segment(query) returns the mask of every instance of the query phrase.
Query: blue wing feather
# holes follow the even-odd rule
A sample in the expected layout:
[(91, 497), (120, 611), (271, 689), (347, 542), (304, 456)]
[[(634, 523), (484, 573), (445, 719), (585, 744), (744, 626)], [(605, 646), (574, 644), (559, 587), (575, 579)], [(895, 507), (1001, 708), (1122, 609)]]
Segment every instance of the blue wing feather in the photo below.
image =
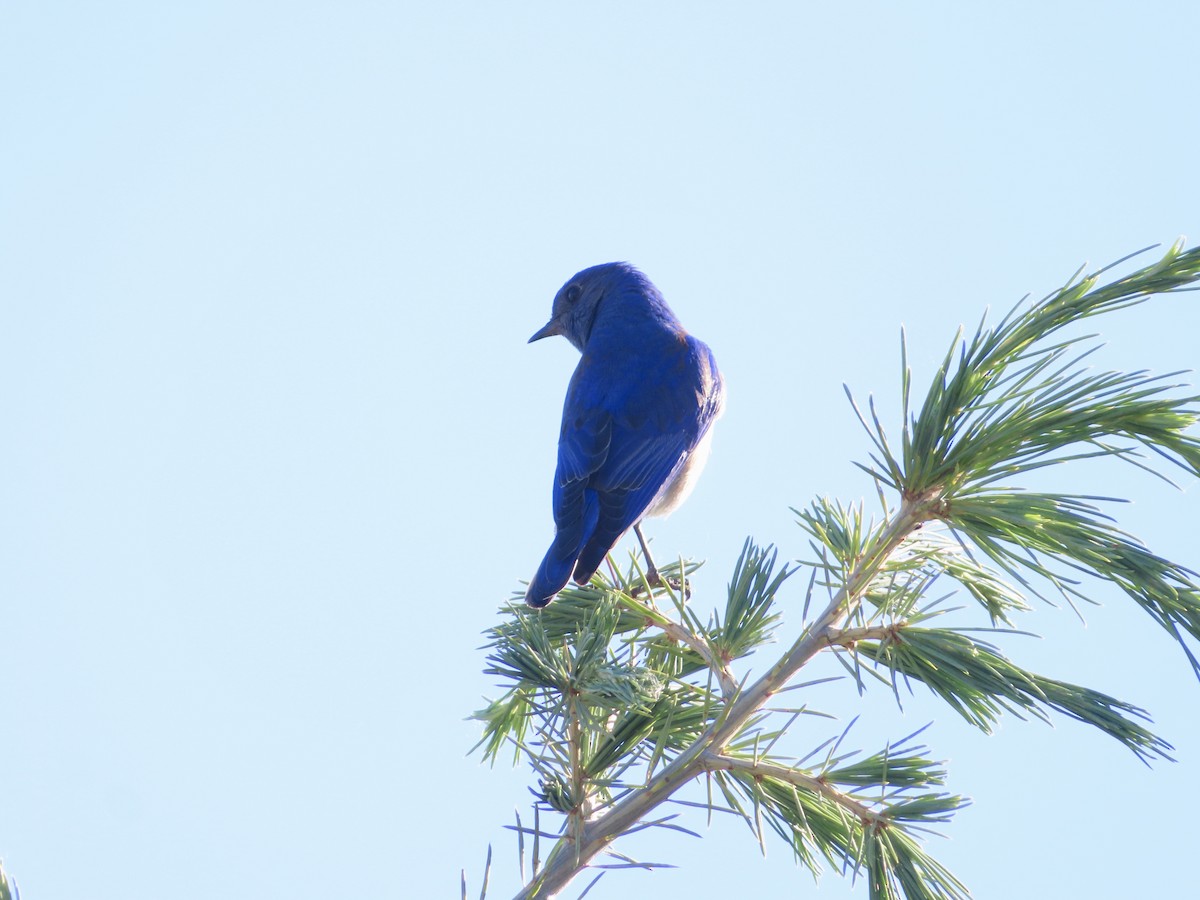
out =
[(635, 400), (625, 402), (620, 415), (614, 415), (609, 455), (590, 480), (590, 486), (598, 492), (600, 501), (597, 523), (581, 552), (573, 576), (579, 584), (587, 581), (619, 538), (640, 519), (666, 485), (670, 484), (721, 411), (721, 385), (707, 347), (691, 337), (685, 343), (676, 345), (675, 352), (656, 357), (650, 371), (641, 371)]

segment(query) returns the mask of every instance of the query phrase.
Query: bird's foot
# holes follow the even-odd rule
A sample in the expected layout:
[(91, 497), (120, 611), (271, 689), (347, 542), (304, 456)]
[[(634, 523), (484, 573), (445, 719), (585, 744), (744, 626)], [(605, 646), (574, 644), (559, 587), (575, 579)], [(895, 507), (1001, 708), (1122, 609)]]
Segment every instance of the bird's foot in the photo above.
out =
[(643, 584), (634, 585), (629, 596), (636, 598), (643, 593), (652, 594), (655, 587), (666, 586), (676, 593), (682, 593), (686, 601), (691, 599), (691, 586), (685, 579), (676, 577), (663, 577), (655, 568), (646, 574)]

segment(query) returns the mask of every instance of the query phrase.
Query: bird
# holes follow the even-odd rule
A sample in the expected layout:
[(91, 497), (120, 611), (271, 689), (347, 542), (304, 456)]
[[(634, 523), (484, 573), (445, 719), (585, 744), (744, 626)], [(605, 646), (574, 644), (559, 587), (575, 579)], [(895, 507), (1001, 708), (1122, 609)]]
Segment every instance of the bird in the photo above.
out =
[(548, 605), (573, 577), (577, 584), (586, 584), (617, 541), (632, 527), (647, 559), (649, 584), (660, 583), (639, 525), (644, 517), (666, 515), (686, 499), (707, 460), (713, 424), (724, 411), (725, 395), (723, 380), (710, 347), (687, 332), (652, 282), (629, 262), (612, 262), (584, 269), (567, 281), (554, 297), (550, 320), (529, 339), (529, 344), (554, 335), (565, 337), (582, 355), (569, 383), (564, 403), (551, 501), (556, 535), (527, 589), (526, 605), (540, 609)]

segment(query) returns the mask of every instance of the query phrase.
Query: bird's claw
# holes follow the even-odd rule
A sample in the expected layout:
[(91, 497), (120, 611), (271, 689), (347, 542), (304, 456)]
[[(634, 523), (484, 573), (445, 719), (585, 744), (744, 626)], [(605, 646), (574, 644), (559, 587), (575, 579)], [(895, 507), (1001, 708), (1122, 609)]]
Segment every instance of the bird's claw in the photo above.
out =
[(686, 601), (691, 599), (691, 586), (684, 578), (670, 577), (664, 577), (655, 570), (647, 574), (643, 582), (634, 586), (630, 592), (630, 596), (636, 598), (643, 593), (652, 594), (655, 587), (666, 586), (676, 593), (682, 593)]

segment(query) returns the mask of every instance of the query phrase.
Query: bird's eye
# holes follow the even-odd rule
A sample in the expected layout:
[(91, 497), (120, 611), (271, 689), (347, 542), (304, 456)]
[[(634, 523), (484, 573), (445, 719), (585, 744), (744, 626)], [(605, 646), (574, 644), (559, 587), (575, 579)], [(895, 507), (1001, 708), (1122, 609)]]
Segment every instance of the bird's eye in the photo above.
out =
[(573, 304), (577, 302), (581, 293), (581, 288), (576, 284), (571, 284), (566, 290), (565, 295), (565, 299), (568, 304)]

